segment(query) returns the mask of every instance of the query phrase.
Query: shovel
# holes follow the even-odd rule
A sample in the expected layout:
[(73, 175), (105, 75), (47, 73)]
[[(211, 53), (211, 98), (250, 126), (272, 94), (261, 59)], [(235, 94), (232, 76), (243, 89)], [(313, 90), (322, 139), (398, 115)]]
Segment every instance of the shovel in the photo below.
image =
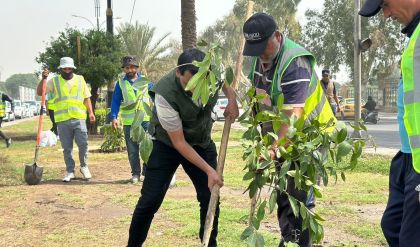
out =
[(38, 153), (40, 146), (41, 133), (42, 129), (43, 121), (42, 123), (43, 117), (43, 115), (45, 111), (45, 101), (46, 83), (46, 79), (43, 79), (42, 84), (42, 94), (41, 109), (41, 113), (39, 116), (38, 127), (37, 136), (37, 140), (35, 150), (35, 154), (34, 161), (32, 165), (25, 165), (25, 169), (24, 176), (25, 182), (29, 185), (36, 185), (40, 183), (42, 179), (43, 169), (43, 167), (39, 166), (37, 163), (38, 157)]
[[(220, 196), (220, 188), (218, 185), (214, 185), (211, 191), (211, 195), (207, 213), (205, 222), (204, 233), (201, 247), (207, 247), (208, 245), (210, 236), (213, 229), (213, 225), (216, 208), (218, 200)], [(221, 177), (223, 174), (224, 166), (229, 135), (231, 127), (231, 122), (230, 117), (226, 117), (225, 120), (224, 127), (222, 135), (220, 148), (219, 151), (218, 162), (216, 171)]]

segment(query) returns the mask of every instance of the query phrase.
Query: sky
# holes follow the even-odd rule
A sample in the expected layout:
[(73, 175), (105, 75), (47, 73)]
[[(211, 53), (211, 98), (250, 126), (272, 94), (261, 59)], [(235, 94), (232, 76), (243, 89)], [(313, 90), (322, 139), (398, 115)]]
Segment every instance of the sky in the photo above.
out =
[[(92, 28), (92, 24), (96, 25), (95, 9), (93, 0), (15, 0), (11, 1), (2, 1), (0, 13), (0, 81), (4, 81), (14, 73), (31, 73), (40, 69), (35, 59), (45, 48), (48, 42), (67, 26), (85, 29)], [(122, 18), (114, 20), (114, 27), (118, 27), (121, 23), (130, 21), (134, 22), (147, 23), (151, 26), (156, 27), (156, 36), (159, 37), (166, 33), (171, 33), (170, 38), (181, 40), (180, 0), (155, 0), (151, 1), (137, 0), (113, 0), (113, 8), (114, 18)], [(196, 0), (197, 31), (199, 33), (230, 12), (234, 4), (235, 0)], [(298, 7), (298, 19), (303, 21), (305, 11), (309, 8), (318, 8), (322, 6), (323, 0), (302, 0)], [(106, 28), (105, 20), (106, 0), (100, 0), (100, 11), (99, 22), (102, 28)], [(83, 16), (85, 18), (75, 17), (71, 15)], [(135, 2), (133, 14), (131, 18), (134, 2)]]

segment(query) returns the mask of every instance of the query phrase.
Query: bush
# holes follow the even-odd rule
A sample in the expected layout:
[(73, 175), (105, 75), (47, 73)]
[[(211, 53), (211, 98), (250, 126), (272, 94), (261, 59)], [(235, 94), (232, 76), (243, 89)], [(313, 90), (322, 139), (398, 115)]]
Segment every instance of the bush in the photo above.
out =
[(109, 108), (107, 109), (96, 109), (95, 111), (95, 115), (97, 126), (104, 126), (105, 124), (107, 115), (109, 112), (110, 111)]
[(101, 147), (101, 151), (104, 152), (111, 152), (122, 151), (124, 146), (125, 139), (124, 138), (124, 134), (122, 128), (120, 128), (114, 129), (111, 125), (107, 125), (102, 128), (104, 128), (105, 136), (105, 140), (102, 144)]

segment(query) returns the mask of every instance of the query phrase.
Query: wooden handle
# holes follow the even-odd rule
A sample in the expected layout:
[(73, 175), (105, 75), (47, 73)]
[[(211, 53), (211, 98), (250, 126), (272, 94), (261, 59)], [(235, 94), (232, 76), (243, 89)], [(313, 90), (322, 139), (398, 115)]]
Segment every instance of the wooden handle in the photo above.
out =
[[(208, 245), (210, 236), (213, 229), (213, 223), (216, 209), (219, 199), (220, 192), (220, 188), (217, 184), (212, 187), (210, 200), (206, 217), (204, 232), (202, 243), (202, 247), (207, 247)], [(222, 134), (221, 143), (219, 151), (217, 168), (216, 169), (217, 173), (221, 176), (223, 175), (224, 166), (228, 141), (231, 127), (231, 119), (228, 117), (226, 117), (224, 125), (223, 133)]]

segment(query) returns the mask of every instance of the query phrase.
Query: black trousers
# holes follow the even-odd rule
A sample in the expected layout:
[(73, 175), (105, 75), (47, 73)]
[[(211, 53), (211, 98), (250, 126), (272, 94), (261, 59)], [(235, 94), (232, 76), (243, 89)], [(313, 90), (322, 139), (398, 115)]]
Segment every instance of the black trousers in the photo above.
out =
[(412, 164), (412, 155), (400, 152), (396, 154), (391, 163), (389, 182), (389, 196), (388, 203), (381, 221), (381, 226), (385, 237), (390, 247), (416, 247), (420, 246), (420, 236), (419, 232), (420, 226), (420, 175), (414, 171)]
[[(201, 240), (204, 233), (204, 225), (211, 193), (208, 187), (208, 182), (207, 175), (193, 164), (188, 161), (176, 150), (159, 141), (154, 140), (153, 143), (153, 149), (148, 162), (145, 177), (141, 191), (141, 196), (139, 199), (133, 214), (129, 232), (128, 247), (137, 247), (142, 246), (147, 236), (154, 215), (160, 207), (168, 188), (173, 175), (180, 164), (193, 182), (197, 194), (197, 198), (200, 208), (200, 225), (199, 236)], [(215, 145), (213, 142), (206, 148), (194, 147), (198, 154), (210, 165), (215, 169), (217, 164), (217, 154)], [(217, 245), (216, 239), (218, 231), (219, 206), (217, 205), (213, 229), (211, 233), (209, 245), (213, 247)], [(173, 246), (170, 242), (164, 246)]]
[(58, 131), (56, 122), (55, 121), (54, 114), (54, 110), (48, 110), (49, 116), (52, 123), (52, 128), (50, 130), (56, 135), (58, 135)]
[[(10, 138), (6, 135), (0, 130), (0, 137), (3, 139), (7, 142), (7, 140)], [(0, 129), (2, 124), (3, 118), (4, 117), (0, 117)]]
[[(301, 247), (308, 247), (312, 245), (310, 237), (308, 230), (302, 231), (302, 216), (296, 217), (294, 214), (286, 194), (282, 193), (277, 195), (277, 215), (281, 232), (282, 239), (278, 247), (283, 247), (285, 242), (290, 242), (297, 243)], [(309, 209), (313, 209), (315, 206), (315, 200), (313, 192), (308, 195), (305, 191), (299, 190), (295, 188), (294, 178), (287, 176), (287, 192), (295, 198), (300, 201), (305, 202), (305, 204)]]

